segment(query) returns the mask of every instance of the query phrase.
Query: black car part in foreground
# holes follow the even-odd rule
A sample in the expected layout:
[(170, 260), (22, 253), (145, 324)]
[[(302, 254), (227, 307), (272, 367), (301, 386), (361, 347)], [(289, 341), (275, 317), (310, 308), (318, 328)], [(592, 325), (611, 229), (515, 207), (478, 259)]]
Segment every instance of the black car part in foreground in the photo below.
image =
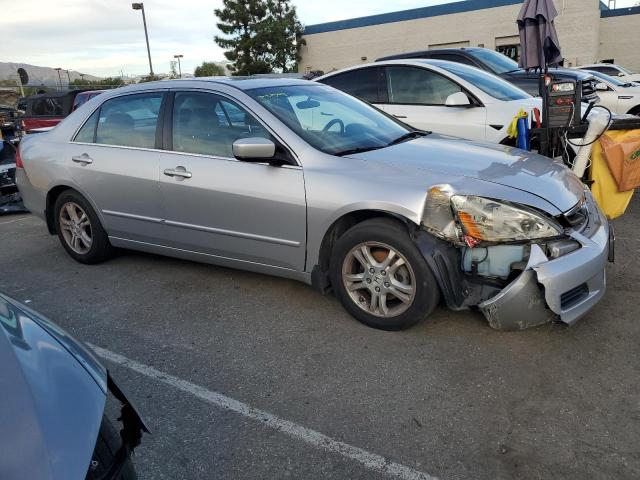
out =
[(0, 143), (0, 214), (18, 212), (28, 212), (24, 206), (15, 181), (15, 173), (16, 169), (15, 158), (15, 147), (9, 141), (1, 140)]

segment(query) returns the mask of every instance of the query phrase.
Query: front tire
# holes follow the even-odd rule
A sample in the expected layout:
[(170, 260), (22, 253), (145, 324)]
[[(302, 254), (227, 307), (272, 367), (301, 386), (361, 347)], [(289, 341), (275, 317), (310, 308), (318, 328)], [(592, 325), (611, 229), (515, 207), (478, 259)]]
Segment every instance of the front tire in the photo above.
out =
[(111, 256), (112, 250), (108, 237), (102, 226), (96, 213), (87, 200), (77, 192), (70, 190), (66, 190), (59, 195), (54, 206), (54, 215), (56, 230), (61, 243), (69, 255), (77, 261), (86, 264), (95, 264), (103, 261)]
[(418, 249), (403, 226), (398, 222), (388, 219), (373, 219), (358, 224), (350, 229), (338, 239), (332, 253), (330, 273), (333, 288), (345, 309), (359, 321), (371, 327), (384, 330), (400, 330), (409, 328), (431, 314), (439, 301), (440, 291), (432, 272)]

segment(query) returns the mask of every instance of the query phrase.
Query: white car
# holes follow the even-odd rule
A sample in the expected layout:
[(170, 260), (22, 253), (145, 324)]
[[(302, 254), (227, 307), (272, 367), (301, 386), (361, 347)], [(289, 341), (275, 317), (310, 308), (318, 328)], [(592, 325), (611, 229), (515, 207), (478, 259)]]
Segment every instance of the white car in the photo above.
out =
[(622, 81), (617, 78), (595, 71), (590, 71), (596, 77), (599, 82), (596, 87), (600, 100), (598, 104), (607, 107), (614, 114), (628, 114), (640, 115), (640, 84)]
[(314, 80), (332, 86), (364, 100), (416, 128), (478, 141), (513, 144), (514, 140), (508, 138), (507, 131), (509, 125), (521, 109), (529, 113), (535, 108), (542, 109), (541, 100), (533, 97), (521, 89), (494, 75), (480, 69), (459, 63), (439, 60), (423, 59), (419, 60), (392, 60), (357, 66), (329, 73)]
[(640, 82), (640, 73), (634, 73), (623, 67), (615, 64), (601, 63), (595, 64), (585, 65), (577, 67), (579, 69), (602, 73), (614, 77), (616, 77), (623, 81), (630, 82)]

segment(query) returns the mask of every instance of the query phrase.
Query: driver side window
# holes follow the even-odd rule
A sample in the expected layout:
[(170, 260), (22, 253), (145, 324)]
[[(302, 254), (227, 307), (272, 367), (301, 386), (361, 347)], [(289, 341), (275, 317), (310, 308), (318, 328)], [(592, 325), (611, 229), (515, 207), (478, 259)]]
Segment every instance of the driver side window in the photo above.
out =
[(275, 140), (253, 116), (239, 105), (219, 95), (201, 92), (176, 92), (174, 102), (172, 120), (172, 131), (173, 151), (206, 155), (229, 158), (233, 158), (233, 143), (240, 138), (260, 137), (267, 138), (275, 142)]

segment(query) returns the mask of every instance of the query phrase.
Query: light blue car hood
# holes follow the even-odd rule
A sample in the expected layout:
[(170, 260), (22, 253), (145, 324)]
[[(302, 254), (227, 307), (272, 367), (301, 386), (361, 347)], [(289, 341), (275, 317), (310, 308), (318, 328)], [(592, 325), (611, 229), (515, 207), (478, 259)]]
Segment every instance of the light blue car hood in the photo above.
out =
[(2, 407), (0, 413), (0, 480), (55, 480), (84, 479), (89, 465), (99, 430), (105, 403), (106, 371), (82, 345), (52, 323), (22, 305), (0, 295), (0, 391), (2, 395)]
[(387, 148), (349, 156), (363, 160), (384, 162), (404, 170), (416, 169), (435, 172), (443, 175), (464, 176), (510, 187), (538, 196), (562, 212), (570, 211), (584, 196), (584, 186), (579, 178), (563, 165), (557, 163), (546, 157), (503, 145), (481, 143), (450, 137), (433, 134), (425, 137), (406, 142)]

